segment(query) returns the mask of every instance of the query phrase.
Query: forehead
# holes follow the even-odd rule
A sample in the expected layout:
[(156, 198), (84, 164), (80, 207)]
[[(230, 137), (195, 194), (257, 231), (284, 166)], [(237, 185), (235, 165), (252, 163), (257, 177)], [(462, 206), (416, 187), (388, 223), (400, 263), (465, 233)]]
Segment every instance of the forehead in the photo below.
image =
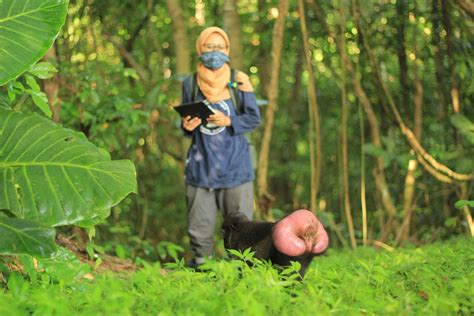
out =
[(206, 39), (204, 44), (210, 43), (225, 44), (225, 40), (223, 37), (223, 36), (218, 33), (211, 33)]

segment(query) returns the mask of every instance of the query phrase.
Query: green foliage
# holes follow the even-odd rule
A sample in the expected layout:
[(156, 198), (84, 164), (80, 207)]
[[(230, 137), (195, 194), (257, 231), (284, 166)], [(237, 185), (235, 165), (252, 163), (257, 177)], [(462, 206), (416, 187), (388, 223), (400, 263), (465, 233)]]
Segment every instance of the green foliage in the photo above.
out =
[(157, 244), (157, 249), (159, 256), (162, 260), (168, 257), (172, 258), (173, 259), (177, 259), (179, 254), (184, 252), (184, 249), (180, 246), (171, 242), (163, 241), (162, 241)]
[(0, 48), (0, 86), (17, 77), (42, 57), (51, 46), (63, 24), (66, 16), (68, 4), (68, 0), (2, 0), (0, 4)]
[[(179, 102), (181, 87), (176, 68), (178, 62), (172, 21), (166, 6), (156, 1), (91, 1), (79, 0), (70, 2), (66, 23), (55, 44), (56, 51), (50, 62), (60, 70), (53, 83), (58, 83), (54, 117), (65, 127), (82, 132), (94, 144), (105, 149), (111, 156), (129, 159), (135, 163), (141, 194), (127, 198), (114, 208), (106, 223), (98, 226), (92, 252), (103, 251), (140, 262), (145, 259), (167, 261), (181, 251), (167, 245), (188, 245), (183, 178), (188, 143), (179, 129), (179, 117), (168, 107)], [(397, 10), (402, 1), (372, 1), (359, 2), (369, 45), (380, 64), (383, 77), (407, 126), (413, 129), (415, 85), (413, 69), (416, 63), (423, 90), (423, 120), (421, 144), (436, 159), (457, 172), (472, 173), (473, 150), (470, 130), (474, 107), (470, 95), (474, 82), (470, 77), (473, 67), (471, 21), (459, 6), (434, 1), (404, 3), (405, 11), (402, 15)], [(347, 72), (348, 111), (347, 126), (348, 138), (350, 197), (356, 236), (362, 238), (361, 200), (360, 195), (362, 164), (365, 165), (366, 202), (369, 230), (374, 238), (378, 236), (386, 218), (372, 173), (376, 157), (383, 157), (389, 192), (397, 209), (402, 210), (407, 161), (413, 157), (388, 108), (386, 99), (378, 85), (350, 10), (346, 10), (345, 37), (347, 50), (374, 110), (380, 129), (382, 147), (371, 146), (371, 130), (364, 113), (359, 123), (360, 102), (355, 95)], [(293, 209), (308, 206), (310, 198), (308, 94), (308, 76), (302, 56), (300, 20), (297, 2), (293, 1), (285, 25), (277, 110), (272, 135), (268, 175), (269, 191), (275, 198), (271, 206), (275, 218), (280, 218)], [(338, 229), (338, 236), (331, 231), (335, 247), (349, 234), (342, 206), (341, 159), (341, 62), (335, 41), (328, 37), (318, 18), (319, 13), (332, 30), (339, 32), (338, 1), (321, 1), (319, 12), (311, 5), (307, 6), (309, 40), (321, 118), (322, 173), (318, 201), (325, 224)], [(465, 217), (454, 206), (459, 190), (454, 184), (447, 189), (418, 165), (413, 206), (411, 237), (426, 242), (465, 232)], [(269, 78), (273, 28), (278, 1), (239, 1), (238, 10), (244, 58), (242, 71), (250, 75), (258, 99), (269, 99), (265, 91)], [(22, 76), (0, 87), (0, 106), (17, 110), (50, 113), (44, 93), (40, 89), (41, 79), (49, 77), (56, 71), (51, 64), (37, 63)], [(199, 8), (194, 1), (177, 1), (181, 4), (190, 50), (192, 72), (197, 61), (194, 41), (205, 26), (223, 26), (225, 12), (220, 0)], [(450, 88), (455, 79), (459, 89), (460, 114), (452, 115)], [(251, 134), (258, 151), (263, 136), (266, 106), (261, 106), (262, 126)], [(402, 86), (401, 59), (405, 54), (407, 88)], [(101, 218), (80, 221), (83, 226), (95, 225)], [(365, 144), (361, 144), (360, 125), (365, 133)], [(366, 152), (365, 161), (361, 161), (361, 148)], [(16, 0), (15, 8), (27, 2)], [(452, 47), (452, 60), (448, 55), (448, 47)], [(451, 33), (445, 29), (449, 18)], [(401, 224), (403, 214), (396, 215)], [(203, 20), (196, 18), (202, 12)]]
[[(0, 209), (9, 210), (9, 213), (19, 218), (38, 222), (47, 227), (78, 223), (90, 226), (95, 220), (107, 217), (111, 208), (131, 192), (136, 192), (136, 184), (134, 166), (130, 161), (111, 161), (108, 153), (88, 142), (83, 134), (61, 128), (56, 124), (35, 114), (26, 115), (18, 112), (0, 108), (0, 153), (0, 179), (3, 184), (0, 188)], [(29, 238), (34, 243), (29, 243), (19, 234), (11, 234), (9, 241), (16, 245), (18, 253), (26, 253), (29, 247), (39, 250), (31, 253), (51, 254), (51, 242), (44, 243), (44, 247), (38, 247), (37, 239)], [(6, 222), (5, 218), (0, 218), (0, 222), (12, 228), (25, 230), (25, 226), (32, 226), (31, 222), (21, 223), (21, 220)], [(11, 253), (12, 249), (5, 246), (6, 239), (1, 241), (0, 252)], [(43, 232), (43, 228), (30, 227), (30, 231)], [(50, 235), (52, 230), (46, 230)]]
[(110, 154), (88, 142), (83, 134), (62, 128), (56, 124), (35, 114), (27, 115), (0, 108), (0, 145), (1, 151), (0, 174), (1, 182), (5, 184), (1, 190), (0, 208), (9, 210), (17, 217), (34, 220), (40, 220), (44, 225), (55, 226), (76, 223), (80, 221), (108, 215), (109, 209), (131, 192), (136, 192), (136, 183), (133, 163), (129, 161), (110, 161)]
[(474, 200), (460, 200), (456, 202), (455, 205), (456, 208), (460, 209), (466, 206), (473, 208), (474, 208)]
[[(162, 267), (158, 264), (147, 266), (135, 273), (127, 275), (116, 275), (109, 273), (98, 275), (92, 280), (82, 278), (87, 271), (79, 269), (68, 258), (63, 266), (58, 264), (52, 269), (41, 260), (37, 269), (45, 272), (30, 271), (27, 279), (15, 271), (7, 276), (7, 290), (0, 297), (0, 313), (7, 315), (39, 314), (44, 315), (62, 314), (87, 315), (110, 314), (135, 315), (307, 315), (315, 312), (319, 315), (339, 314), (344, 315), (387, 315), (471, 314), (474, 310), (472, 281), (473, 240), (464, 238), (458, 238), (450, 241), (423, 247), (389, 252), (367, 249), (339, 252), (330, 249), (329, 255), (315, 258), (303, 281), (298, 281), (297, 264), (280, 271), (268, 264), (252, 258), (249, 252), (240, 260), (206, 262), (205, 272), (195, 272), (183, 266), (183, 260)], [(246, 264), (247, 260), (252, 260), (253, 267)]]
[[(111, 208), (131, 192), (136, 192), (136, 178), (134, 165), (129, 161), (110, 161), (110, 154), (88, 142), (83, 134), (59, 127), (57, 124), (33, 114), (24, 114), (0, 106), (0, 231), (3, 237), (0, 243), (0, 253), (11, 254), (25, 253), (41, 257), (51, 256), (57, 249), (54, 242), (55, 226), (71, 224), (90, 226), (107, 217)], [(8, 83), (7, 87), (8, 103), (14, 101), (17, 95), (30, 95), (33, 101), (43, 113), (50, 117), (52, 113), (46, 96), (32, 75), (42, 79), (48, 78), (56, 71), (50, 63), (40, 63), (33, 65), (50, 47), (64, 22), (69, 1), (42, 1), (34, 0), (12, 1), (0, 1), (0, 84)], [(30, 74), (25, 74), (24, 81), (28, 88), (20, 81), (11, 81), (29, 68)]]
[(450, 117), (451, 122), (459, 131), (466, 139), (467, 141), (470, 145), (474, 145), (474, 123), (469, 120), (468, 118), (461, 114), (455, 114)]
[(50, 63), (42, 62), (32, 66), (26, 74), (17, 80), (12, 80), (6, 83), (8, 99), (8, 103), (11, 104), (17, 99), (19, 99), (17, 106), (21, 106), (27, 96), (30, 96), (33, 102), (47, 117), (51, 118), (52, 112), (49, 106), (47, 96), (42, 90), (34, 77), (42, 79), (51, 77), (57, 70)]
[(3, 236), (0, 240), (0, 253), (9, 254), (29, 254), (38, 257), (46, 257), (58, 250), (54, 241), (55, 235), (54, 229), (42, 225), (41, 223), (28, 220), (14, 218), (0, 217), (0, 236)]

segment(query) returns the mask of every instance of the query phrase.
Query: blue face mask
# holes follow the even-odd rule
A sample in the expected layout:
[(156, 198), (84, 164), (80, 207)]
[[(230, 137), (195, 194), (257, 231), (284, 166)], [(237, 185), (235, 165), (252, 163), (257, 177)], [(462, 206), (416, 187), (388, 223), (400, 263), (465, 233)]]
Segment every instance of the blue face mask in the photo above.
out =
[(206, 52), (200, 55), (199, 58), (201, 60), (205, 67), (213, 70), (221, 68), (225, 63), (229, 61), (229, 56), (219, 51), (209, 51), (211, 52)]

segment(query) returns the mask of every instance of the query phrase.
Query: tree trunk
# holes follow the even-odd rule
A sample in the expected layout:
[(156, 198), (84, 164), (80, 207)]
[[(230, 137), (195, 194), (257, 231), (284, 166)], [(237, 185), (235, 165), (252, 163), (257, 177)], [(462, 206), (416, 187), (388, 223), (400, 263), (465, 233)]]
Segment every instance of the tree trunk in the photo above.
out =
[(459, 95), (459, 89), (457, 80), (456, 76), (455, 61), (452, 40), (453, 36), (449, 13), (449, 4), (446, 0), (442, 0), (442, 9), (443, 21), (444, 27), (446, 31), (446, 36), (447, 52), (449, 69), (450, 77), (450, 92), (453, 112), (454, 114), (459, 113), (460, 108)]
[[(263, 97), (268, 99), (269, 94), (268, 91), (269, 87), (270, 69), (270, 62), (268, 56), (268, 48), (265, 41), (260, 40), (260, 43), (258, 47), (258, 70), (260, 82), (260, 86), (262, 87)], [(265, 17), (255, 26), (255, 34), (265, 34), (270, 27), (270, 26), (266, 17)], [(267, 8), (266, 4), (266, 0), (258, 0), (258, 12), (266, 12)]]
[[(472, 216), (470, 212), (469, 206), (466, 205), (462, 207), (462, 211), (463, 211), (465, 215), (469, 233), (471, 237), (474, 237), (474, 224)], [(468, 186), (465, 182), (460, 185), (461, 191), (459, 197), (462, 200), (467, 200), (469, 197), (469, 191)]]
[(224, 29), (227, 33), (230, 39), (230, 60), (232, 67), (237, 69), (244, 70), (243, 50), (241, 34), (240, 17), (238, 13), (237, 7), (236, 0), (224, 0), (223, 10), (224, 12)]
[[(304, 58), (303, 54), (303, 50), (300, 45), (298, 48), (297, 55), (293, 76), (295, 78), (295, 82), (292, 89), (290, 93), (289, 100), (295, 105), (299, 105), (301, 101), (302, 81), (303, 66)], [(297, 179), (294, 183), (287, 182), (288, 186), (288, 190), (292, 195), (291, 200), (293, 209), (301, 208), (300, 198), (302, 193), (304, 192), (302, 183), (302, 174), (298, 174)], [(290, 135), (290, 139), (296, 139), (299, 133), (299, 125), (295, 122), (291, 123), (293, 124), (288, 124), (288, 132)], [(299, 107), (295, 106), (287, 106), (287, 116), (293, 118), (298, 117), (298, 113)], [(296, 141), (291, 143), (292, 148), (291, 149), (292, 153), (297, 153), (297, 145)], [(296, 154), (294, 154), (292, 159), (296, 159)]]
[(355, 12), (354, 17), (358, 26), (358, 30), (375, 75), (376, 80), (387, 101), (391, 112), (394, 116), (400, 130), (405, 137), (406, 141), (414, 151), (419, 161), (429, 173), (437, 179), (443, 182), (450, 183), (454, 181), (465, 182), (474, 180), (474, 173), (468, 174), (462, 174), (454, 171), (445, 165), (439, 162), (424, 149), (413, 133), (411, 129), (407, 127), (398, 110), (391, 93), (382, 76), (379, 64), (368, 43), (364, 34), (365, 31), (360, 22), (359, 17), (359, 13)]
[(470, 15), (470, 17), (474, 19), (474, 3), (471, 1), (473, 0), (455, 0), (458, 5), (468, 14)]
[(436, 92), (437, 97), (439, 102), (438, 113), (438, 117), (440, 121), (444, 121), (447, 111), (447, 97), (445, 91), (445, 84), (444, 80), (445, 76), (443, 65), (443, 59), (441, 50), (440, 29), (439, 5), (438, 0), (433, 0), (432, 5), (432, 15), (433, 31), (432, 42), (435, 52), (434, 60), (435, 62), (435, 75), (437, 87)]
[[(445, 80), (446, 77), (443, 65), (443, 55), (441, 50), (440, 25), (439, 0), (432, 0), (432, 11), (431, 16), (433, 27), (432, 44), (435, 51), (434, 57), (435, 71), (435, 76), (437, 88), (435, 94), (438, 100), (438, 107), (437, 118), (440, 122), (444, 122), (444, 127), (445, 129), (449, 128), (446, 118), (448, 111), (447, 99), (448, 99), (445, 89), (446, 85)], [(451, 207), (449, 203), (448, 194), (443, 194), (443, 212), (447, 218), (451, 213)], [(450, 190), (447, 183), (442, 183), (443, 192), (449, 192)], [(446, 133), (440, 137), (442, 138), (444, 147), (448, 142)]]
[[(411, 159), (408, 164), (407, 175), (406, 173), (403, 200), (403, 222), (397, 235), (396, 239), (396, 243), (402, 243), (409, 238), (411, 221), (413, 208), (413, 203), (415, 191), (415, 187), (416, 179), (414, 175), (417, 168), (417, 162), (415, 159)], [(413, 45), (413, 49), (415, 56), (413, 67), (413, 81), (415, 94), (414, 95), (414, 125), (413, 127), (415, 136), (421, 143), (422, 123), (423, 91), (423, 87), (418, 74), (418, 54), (419, 52), (417, 42), (417, 27), (414, 28)], [(415, 6), (414, 10), (416, 15), (416, 9), (417, 5), (415, 0)]]
[[(147, 35), (149, 43), (151, 43), (150, 48), (152, 50), (157, 54), (157, 58), (160, 62), (163, 58), (163, 53), (162, 48), (159, 42), (158, 43), (155, 27), (152, 19), (148, 19), (147, 28)], [(155, 86), (158, 79), (162, 72), (157, 69), (150, 69), (150, 87)], [(148, 0), (147, 5), (147, 10), (150, 17), (154, 15), (155, 8), (154, 7), (154, 0)], [(157, 62), (155, 67), (161, 64)]]
[(186, 26), (180, 5), (180, 2), (175, 0), (166, 0), (166, 5), (171, 17), (173, 32), (173, 37), (175, 49), (176, 59), (176, 74), (179, 79), (191, 73), (190, 57), (189, 40), (186, 31)]
[[(379, 124), (371, 103), (363, 88), (359, 77), (346, 51), (341, 48), (333, 31), (329, 28), (319, 7), (314, 0), (307, 0), (320, 23), (329, 35), (337, 44), (337, 48), (341, 56), (342, 61), (349, 73), (352, 83), (354, 91), (360, 102), (364, 111), (367, 115), (367, 119), (369, 123), (372, 143), (378, 148), (382, 147)], [(388, 214), (388, 221), (390, 224), (395, 217), (396, 209), (392, 201), (385, 178), (383, 157), (376, 157), (376, 168), (374, 174), (376, 184), (376, 188), (380, 195), (384, 207)], [(389, 233), (384, 232), (384, 236)]]
[[(342, 178), (344, 198), (344, 207), (351, 243), (353, 250), (358, 246), (355, 238), (353, 220), (351, 211), (350, 198), (348, 158), (347, 131), (347, 123), (348, 107), (346, 85), (346, 79), (345, 66), (341, 65), (340, 85), (341, 87), (341, 105), (342, 109), (341, 128), (341, 147), (342, 169)], [(339, 9), (340, 19), (339, 23), (340, 27), (340, 33), (338, 38), (341, 51), (345, 51), (345, 39), (344, 35), (345, 31), (345, 14), (343, 1), (339, 0)]]
[(309, 141), (311, 168), (311, 202), (310, 206), (311, 210), (316, 211), (317, 209), (317, 198), (319, 187), (321, 168), (321, 143), (320, 120), (319, 108), (318, 106), (316, 92), (316, 81), (311, 61), (309, 44), (308, 43), (308, 32), (306, 26), (306, 21), (303, 1), (299, 0), (299, 6), (300, 22), (303, 41), (303, 45), (307, 71), (309, 76), (308, 90), (309, 102), (309, 112), (310, 122)]
[(407, 1), (397, 1), (396, 7), (397, 11), (396, 23), (397, 31), (397, 51), (399, 67), (400, 74), (399, 78), (400, 86), (400, 92), (401, 96), (400, 100), (403, 107), (405, 114), (406, 112), (405, 118), (409, 119), (410, 108), (409, 103), (409, 93), (408, 72), (408, 68), (406, 51), (405, 46), (405, 33), (406, 13), (406, 9)]
[(363, 145), (365, 144), (365, 135), (364, 126), (363, 113), (361, 107), (358, 107), (359, 119), (361, 147), (360, 145), (361, 160), (361, 164), (360, 168), (361, 172), (360, 188), (361, 188), (360, 196), (361, 204), (362, 222), (363, 232), (363, 245), (366, 246), (368, 245), (367, 226), (367, 218), (366, 187), (365, 164), (365, 153), (363, 149)]
[(275, 114), (278, 103), (278, 94), (279, 78), (284, 31), (284, 26), (289, 7), (289, 0), (280, 0), (278, 10), (279, 14), (274, 26), (272, 39), (271, 62), (271, 67), (270, 82), (268, 92), (269, 103), (265, 113), (265, 128), (258, 161), (258, 175), (257, 180), (259, 209), (263, 218), (267, 218), (270, 214), (269, 213), (270, 204), (274, 198), (268, 191), (268, 169), (270, 145)]
[[(59, 98), (58, 100), (59, 84), (59, 76), (55, 74), (52, 78), (43, 80), (43, 87), (44, 91), (47, 96), (49, 105), (50, 105), (52, 112), (52, 118), (54, 122), (60, 122), (60, 116), (61, 106)], [(48, 62), (54, 65), (57, 65), (57, 61), (56, 44), (54, 44), (47, 52), (43, 58), (43, 60)]]
[[(352, 65), (346, 52), (340, 48), (341, 52), (341, 56), (348, 69), (351, 74), (354, 90), (360, 100), (365, 112), (366, 112), (368, 121), (371, 127), (371, 139), (373, 144), (378, 148), (382, 148), (379, 124), (371, 103), (367, 96), (357, 75), (354, 71)], [(397, 211), (387, 185), (384, 170), (384, 161), (382, 157), (376, 157), (376, 168), (374, 172), (376, 187), (380, 195), (385, 210), (387, 211), (388, 217), (385, 230), (382, 234), (382, 240), (384, 240), (396, 225), (396, 213)], [(360, 38), (368, 55), (370, 56), (370, 48), (367, 43), (361, 26), (358, 5), (355, 0), (352, 0), (352, 15), (356, 24)]]

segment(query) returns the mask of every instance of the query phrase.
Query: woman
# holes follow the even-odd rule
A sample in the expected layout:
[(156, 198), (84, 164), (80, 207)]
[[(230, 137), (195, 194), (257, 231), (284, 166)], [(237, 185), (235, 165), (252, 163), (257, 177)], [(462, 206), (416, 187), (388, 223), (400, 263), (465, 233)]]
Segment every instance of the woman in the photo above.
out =
[[(195, 266), (202, 264), (213, 252), (213, 237), (217, 214), (220, 209), (226, 218), (231, 213), (241, 212), (251, 219), (253, 214), (253, 185), (254, 175), (248, 143), (243, 134), (257, 128), (261, 119), (252, 86), (247, 75), (239, 71), (237, 75), (237, 82), (231, 83), (238, 86), (238, 97), (242, 102), (242, 111), (238, 112), (232, 101), (230, 88), (231, 70), (229, 63), (229, 40), (227, 34), (219, 27), (209, 27), (202, 31), (197, 40), (196, 47), (200, 60), (195, 77), (188, 77), (183, 83), (182, 103), (189, 103), (193, 101), (206, 100), (215, 113), (204, 122), (199, 118), (186, 117), (182, 119), (182, 129), (186, 135), (193, 138), (189, 149), (185, 173), (186, 183), (186, 197), (188, 208), (188, 230), (193, 258), (190, 265)], [(193, 80), (199, 89), (195, 100), (193, 95)]]

